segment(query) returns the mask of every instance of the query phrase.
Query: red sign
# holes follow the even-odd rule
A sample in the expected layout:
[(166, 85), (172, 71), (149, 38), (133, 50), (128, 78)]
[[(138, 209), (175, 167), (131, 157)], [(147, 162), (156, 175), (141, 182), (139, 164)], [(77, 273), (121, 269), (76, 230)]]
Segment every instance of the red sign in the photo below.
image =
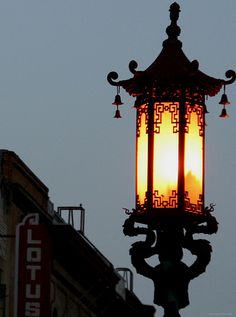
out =
[(15, 297), (15, 312), (14, 317), (51, 317), (50, 300), (50, 282), (52, 250), (51, 249), (51, 241), (47, 229), (44, 224), (39, 224), (39, 214), (30, 214), (25, 217), (22, 223), (17, 226), (16, 239), (16, 274)]

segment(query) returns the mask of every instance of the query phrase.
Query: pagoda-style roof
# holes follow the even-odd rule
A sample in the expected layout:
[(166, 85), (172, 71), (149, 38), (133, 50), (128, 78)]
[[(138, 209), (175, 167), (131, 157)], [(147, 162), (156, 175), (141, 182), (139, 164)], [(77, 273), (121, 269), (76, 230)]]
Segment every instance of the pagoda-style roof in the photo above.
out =
[(194, 91), (199, 93), (203, 96), (207, 95), (212, 96), (216, 95), (222, 87), (235, 81), (236, 75), (234, 71), (230, 70), (226, 72), (226, 76), (230, 80), (219, 79), (211, 77), (199, 70), (198, 65), (198, 61), (189, 61), (182, 49), (182, 44), (178, 37), (181, 31), (177, 23), (179, 15), (180, 9), (179, 5), (175, 2), (170, 7), (170, 15), (171, 23), (166, 30), (168, 37), (163, 43), (163, 48), (156, 60), (144, 71), (136, 71), (138, 64), (134, 61), (130, 61), (129, 68), (134, 77), (129, 79), (116, 82), (114, 80), (118, 79), (118, 74), (115, 72), (110, 72), (107, 78), (111, 85), (123, 87), (131, 96), (142, 98), (150, 94), (154, 97), (162, 96), (171, 92), (172, 96), (177, 94), (173, 91), (179, 91), (184, 88), (190, 92), (194, 87)]

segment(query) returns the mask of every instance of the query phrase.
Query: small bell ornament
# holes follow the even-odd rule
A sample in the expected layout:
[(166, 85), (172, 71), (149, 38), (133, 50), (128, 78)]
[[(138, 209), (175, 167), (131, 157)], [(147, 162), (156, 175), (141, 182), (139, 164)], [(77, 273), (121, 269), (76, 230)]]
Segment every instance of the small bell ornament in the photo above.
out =
[(123, 101), (122, 103), (121, 98), (119, 94), (118, 93), (115, 97), (115, 99), (113, 103), (111, 104), (118, 106), (123, 104)]
[(225, 106), (224, 106), (220, 115), (218, 116), (221, 118), (229, 118), (229, 115), (227, 113)]
[(227, 96), (225, 92), (225, 85), (224, 87), (224, 93), (222, 94), (221, 99), (219, 103), (219, 104), (223, 105), (223, 108), (221, 114), (218, 116), (221, 118), (229, 118), (229, 114), (228, 116), (225, 106), (230, 104), (230, 103)]
[(223, 93), (220, 101), (219, 104), (224, 105), (229, 105), (230, 103), (228, 100), (228, 98), (226, 94), (224, 93)]
[(117, 109), (113, 118), (120, 119), (118, 118), (122, 118), (121, 113), (120, 115), (120, 111), (117, 105)]
[(117, 119), (122, 118), (122, 117), (120, 113), (119, 106), (123, 104), (123, 101), (122, 103), (121, 98), (119, 92), (120, 94), (120, 88), (118, 85), (117, 90), (117, 94), (116, 94), (114, 102), (112, 104), (116, 106), (117, 107), (114, 117), (115, 118)]

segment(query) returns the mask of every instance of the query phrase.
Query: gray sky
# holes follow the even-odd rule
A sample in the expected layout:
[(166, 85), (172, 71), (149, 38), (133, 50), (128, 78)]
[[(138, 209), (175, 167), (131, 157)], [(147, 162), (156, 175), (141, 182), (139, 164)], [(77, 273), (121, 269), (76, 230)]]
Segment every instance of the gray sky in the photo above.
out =
[[(169, 22), (169, 6), (173, 1), (155, 0), (142, 1), (138, 0), (0, 0), (0, 98), (1, 108), (0, 125), (1, 147), (15, 151), (50, 189), (50, 197), (56, 206), (83, 204), (86, 210), (86, 235), (116, 267), (124, 266), (132, 269), (128, 252), (130, 245), (135, 241), (122, 235), (122, 225), (125, 218), (121, 207), (134, 208), (135, 112), (132, 108), (133, 100), (122, 91), (122, 120), (113, 120), (114, 108), (112, 104), (116, 91), (106, 81), (107, 73), (113, 70), (118, 71), (121, 80), (129, 78), (128, 64), (131, 59), (137, 60), (141, 71), (152, 63), (161, 50), (162, 42), (166, 37), (165, 30)], [(226, 88), (231, 104), (228, 108), (230, 118), (226, 120), (219, 119), (221, 108), (218, 103), (222, 93), (208, 101), (206, 152), (206, 203), (216, 203), (215, 214), (220, 224), (218, 235), (209, 236), (214, 249), (211, 263), (206, 273), (190, 284), (191, 305), (182, 312), (181, 317), (236, 316), (235, 300), (236, 296), (235, 276), (236, 256), (235, 245), (236, 149), (235, 127), (236, 117), (236, 84)], [(236, 0), (202, 0), (180, 0), (181, 12), (179, 22), (182, 32), (180, 37), (184, 51), (190, 60), (198, 59), (201, 70), (216, 78), (224, 78), (225, 70), (236, 69), (236, 46), (235, 42), (236, 22)], [(153, 292), (152, 282), (135, 274), (135, 292), (145, 304), (152, 304)], [(157, 308), (158, 316), (162, 316), (162, 308)]]

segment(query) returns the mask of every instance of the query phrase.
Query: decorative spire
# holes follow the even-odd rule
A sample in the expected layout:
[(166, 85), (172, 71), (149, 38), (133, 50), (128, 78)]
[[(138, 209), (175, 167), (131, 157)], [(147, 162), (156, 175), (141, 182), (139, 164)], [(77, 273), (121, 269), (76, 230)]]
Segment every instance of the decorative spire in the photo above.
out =
[(163, 45), (169, 44), (174, 42), (176, 43), (180, 43), (182, 44), (178, 39), (179, 34), (180, 36), (181, 30), (177, 23), (179, 17), (179, 13), (181, 12), (179, 4), (178, 5), (175, 1), (174, 3), (172, 3), (169, 10), (170, 12), (170, 16), (171, 24), (166, 28), (166, 32), (168, 36), (168, 38), (167, 40), (163, 42)]

